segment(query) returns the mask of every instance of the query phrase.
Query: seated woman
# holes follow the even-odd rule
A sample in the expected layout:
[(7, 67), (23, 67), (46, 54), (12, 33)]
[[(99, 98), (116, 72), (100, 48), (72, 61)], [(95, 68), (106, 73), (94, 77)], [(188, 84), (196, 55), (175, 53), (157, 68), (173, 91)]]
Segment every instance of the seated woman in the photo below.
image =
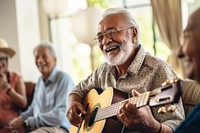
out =
[(8, 59), (13, 57), (15, 55), (15, 51), (13, 49), (9, 48), (7, 43), (4, 39), (0, 38), (0, 133), (10, 133), (9, 129), (8, 128), (8, 124), (13, 118), (18, 117), (20, 110), (21, 109), (25, 108), (27, 105), (27, 101), (26, 94), (25, 85), (21, 76), (15, 72), (12, 72), (8, 71)]

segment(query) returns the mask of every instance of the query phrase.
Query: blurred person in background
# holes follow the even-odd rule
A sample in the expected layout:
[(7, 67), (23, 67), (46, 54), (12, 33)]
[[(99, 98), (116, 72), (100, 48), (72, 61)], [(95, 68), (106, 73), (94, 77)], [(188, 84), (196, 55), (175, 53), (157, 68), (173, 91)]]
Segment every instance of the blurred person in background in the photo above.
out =
[(38, 81), (36, 85), (33, 100), (27, 111), (21, 113), (21, 115), (17, 118), (12, 120), (9, 125), (10, 125), (11, 130), (15, 130), (21, 133), (25, 132), (38, 133), (68, 133), (71, 125), (68, 120), (65, 116), (67, 109), (67, 99), (68, 95), (74, 87), (74, 84), (71, 78), (68, 74), (57, 69), (56, 65), (57, 63), (57, 59), (55, 51), (52, 46), (52, 43), (47, 41), (43, 41), (36, 46), (33, 52), (35, 59), (35, 63), (37, 67), (41, 74), (41, 76)]
[[(180, 37), (181, 46), (178, 51), (178, 57), (184, 61), (187, 78), (195, 80), (199, 83), (200, 83), (200, 8), (197, 10), (189, 17), (187, 25), (185, 29), (182, 33)], [(200, 131), (200, 102), (199, 102), (185, 120), (177, 129), (175, 132), (176, 133), (199, 133)]]
[(8, 70), (9, 64), (9, 59), (13, 57), (15, 55), (15, 51), (9, 47), (6, 41), (2, 38), (0, 38), (0, 133), (8, 133), (10, 132), (7, 128), (10, 121), (15, 118), (19, 116), (20, 110), (26, 107), (27, 106), (27, 102), (25, 86), (22, 76), (18, 73), (14, 72)]

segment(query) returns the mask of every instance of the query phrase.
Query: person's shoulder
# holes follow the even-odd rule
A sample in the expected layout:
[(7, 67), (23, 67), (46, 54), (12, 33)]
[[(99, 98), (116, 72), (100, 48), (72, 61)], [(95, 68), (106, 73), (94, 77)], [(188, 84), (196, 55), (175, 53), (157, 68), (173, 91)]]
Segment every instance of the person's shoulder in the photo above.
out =
[(161, 64), (165, 64), (166, 62), (162, 60), (148, 52), (146, 52), (144, 48), (142, 46), (141, 44), (141, 46), (136, 57), (140, 59), (137, 60), (141, 59), (139, 60), (143, 60), (144, 65), (147, 66), (151, 66), (149, 67), (153, 66), (154, 67), (156, 65)]
[(65, 77), (71, 77), (68, 73), (61, 70), (58, 70), (57, 73), (58, 76)]
[(159, 58), (154, 56), (149, 53), (146, 53), (145, 60), (147, 64), (152, 64), (154, 67), (155, 63), (157, 65), (161, 64), (162, 66), (162, 64), (165, 65), (167, 64), (167, 62)]
[(72, 78), (69, 73), (62, 71), (63, 70), (59, 70), (57, 71), (56, 82), (59, 83), (64, 83), (65, 85), (69, 84), (68, 85), (74, 86), (74, 82)]
[(21, 73), (20, 72), (16, 72), (12, 71), (10, 72), (9, 73), (10, 77), (15, 78), (22, 78), (23, 80)]
[(97, 70), (101, 71), (106, 70), (106, 71), (111, 69), (113, 66), (108, 64), (109, 63), (105, 62), (101, 64), (97, 69)]
[(64, 81), (73, 82), (73, 80), (70, 74), (61, 70), (58, 70), (57, 72), (57, 76), (56, 76), (58, 81), (59, 80), (62, 81), (60, 80)]
[(19, 72), (13, 71), (8, 72), (10, 73), (10, 75), (22, 76), (21, 75), (21, 73)]

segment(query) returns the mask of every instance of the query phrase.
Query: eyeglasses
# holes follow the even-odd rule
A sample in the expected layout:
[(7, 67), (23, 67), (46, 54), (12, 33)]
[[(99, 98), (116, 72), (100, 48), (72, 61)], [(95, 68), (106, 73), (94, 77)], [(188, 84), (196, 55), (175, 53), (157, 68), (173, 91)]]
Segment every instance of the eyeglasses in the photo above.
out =
[(1, 61), (6, 61), (7, 59), (7, 57), (0, 57), (0, 61), (3, 62)]
[(193, 36), (199, 33), (200, 33), (200, 30), (190, 30), (188, 31), (183, 31), (180, 35), (179, 40), (181, 45), (185, 44), (185, 42)]
[(105, 36), (109, 38), (114, 38), (117, 34), (119, 31), (125, 30), (133, 28), (134, 27), (130, 27), (128, 28), (114, 29), (116, 28), (109, 29), (104, 33), (98, 33), (96, 37), (93, 39), (96, 40), (100, 43), (102, 43), (102, 41), (104, 37)]

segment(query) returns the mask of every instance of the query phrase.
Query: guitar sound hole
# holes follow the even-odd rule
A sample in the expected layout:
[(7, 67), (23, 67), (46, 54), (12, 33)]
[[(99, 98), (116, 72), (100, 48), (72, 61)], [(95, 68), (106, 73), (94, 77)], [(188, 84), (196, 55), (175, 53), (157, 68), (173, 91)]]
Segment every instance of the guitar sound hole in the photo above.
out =
[(90, 127), (94, 124), (94, 120), (97, 112), (98, 110), (98, 108), (95, 108), (92, 113), (89, 119), (88, 126)]

